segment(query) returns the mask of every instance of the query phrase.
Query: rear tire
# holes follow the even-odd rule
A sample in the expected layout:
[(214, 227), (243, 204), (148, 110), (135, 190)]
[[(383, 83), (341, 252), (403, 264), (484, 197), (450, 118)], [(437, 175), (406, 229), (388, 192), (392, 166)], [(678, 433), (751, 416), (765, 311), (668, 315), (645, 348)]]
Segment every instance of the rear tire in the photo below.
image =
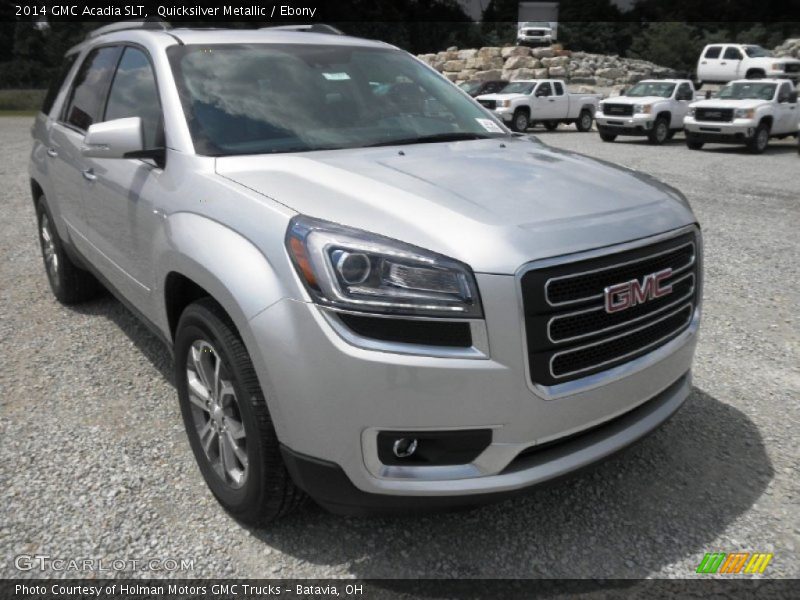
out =
[(521, 109), (517, 109), (514, 114), (512, 120), (511, 124), (514, 131), (519, 132), (523, 132), (527, 130), (530, 125), (530, 121), (529, 116), (525, 110)]
[(661, 145), (666, 142), (669, 137), (669, 122), (663, 117), (656, 118), (656, 120), (652, 129), (648, 135), (648, 141), (654, 145)]
[(580, 114), (576, 122), (576, 127), (579, 132), (587, 132), (591, 130), (593, 122), (593, 117), (590, 111), (584, 109)]
[(752, 137), (748, 139), (746, 147), (751, 154), (760, 154), (764, 152), (768, 146), (769, 142), (770, 132), (769, 126), (762, 122), (756, 129)]
[(252, 526), (260, 526), (288, 514), (303, 502), (305, 495), (294, 483), (284, 465), (277, 436), (251, 360), (233, 323), (219, 305), (210, 298), (204, 298), (188, 306), (181, 316), (175, 335), (175, 374), (181, 410), (189, 442), (205, 481), (220, 504), (236, 518)]
[(95, 297), (102, 291), (102, 287), (93, 275), (77, 266), (71, 259), (65, 250), (63, 243), (59, 236), (45, 197), (41, 196), (37, 202), (36, 209), (40, 245), (45, 268), (53, 295), (63, 304), (70, 305), (85, 301)]
[(614, 142), (617, 137), (617, 135), (611, 133), (603, 132), (605, 131), (600, 131), (599, 133), (600, 137), (603, 142)]

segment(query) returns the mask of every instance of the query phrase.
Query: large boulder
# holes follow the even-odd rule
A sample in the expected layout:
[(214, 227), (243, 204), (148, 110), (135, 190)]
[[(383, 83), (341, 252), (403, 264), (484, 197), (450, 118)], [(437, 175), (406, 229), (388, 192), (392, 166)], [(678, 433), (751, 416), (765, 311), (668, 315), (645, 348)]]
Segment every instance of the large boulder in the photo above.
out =
[(474, 73), (473, 79), (483, 81), (494, 80), (501, 79), (502, 73), (501, 69), (491, 69), (489, 70), (478, 71)]
[(548, 47), (538, 47), (531, 50), (531, 55), (536, 58), (548, 58), (554, 56), (552, 48)]
[(542, 66), (547, 67), (564, 67), (568, 65), (570, 61), (569, 57), (563, 56), (556, 57), (546, 57), (541, 59)]
[(587, 68), (579, 67), (571, 70), (570, 74), (571, 78), (587, 78), (592, 76), (593, 72)]
[(507, 69), (534, 68), (538, 67), (540, 63), (537, 59), (530, 57), (515, 55), (509, 58), (505, 61), (504, 68)]
[(458, 51), (457, 56), (459, 60), (465, 60), (470, 58), (474, 58), (477, 54), (477, 49), (466, 49)]
[(443, 66), (443, 70), (447, 72), (458, 72), (466, 68), (466, 60), (447, 60)]
[(502, 58), (502, 48), (498, 47), (483, 47), (478, 50), (478, 56), (490, 58), (494, 57), (498, 57)]
[(553, 66), (549, 68), (549, 73), (550, 77), (555, 78), (561, 78), (565, 77), (567, 73), (567, 69), (563, 66)]
[(530, 48), (523, 46), (509, 46), (501, 49), (501, 57), (506, 58), (513, 56), (523, 56), (525, 57), (530, 56)]
[(534, 69), (534, 74), (533, 78), (536, 79), (544, 79), (548, 77), (548, 69), (546, 68), (540, 68), (538, 69)]
[(616, 80), (624, 77), (626, 73), (623, 69), (615, 67), (610, 67), (606, 68), (601, 68), (596, 70), (595, 75), (606, 79)]

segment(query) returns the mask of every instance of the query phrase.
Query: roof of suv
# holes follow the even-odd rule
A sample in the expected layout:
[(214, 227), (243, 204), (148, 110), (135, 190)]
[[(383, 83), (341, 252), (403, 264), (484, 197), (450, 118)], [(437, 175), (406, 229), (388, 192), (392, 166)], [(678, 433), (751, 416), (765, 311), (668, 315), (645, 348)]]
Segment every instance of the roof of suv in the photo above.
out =
[(394, 46), (382, 42), (342, 35), (323, 33), (263, 28), (265, 29), (201, 29), (178, 28), (165, 31), (185, 44), (246, 44), (265, 43), (329, 45), (358, 46), (390, 48)]

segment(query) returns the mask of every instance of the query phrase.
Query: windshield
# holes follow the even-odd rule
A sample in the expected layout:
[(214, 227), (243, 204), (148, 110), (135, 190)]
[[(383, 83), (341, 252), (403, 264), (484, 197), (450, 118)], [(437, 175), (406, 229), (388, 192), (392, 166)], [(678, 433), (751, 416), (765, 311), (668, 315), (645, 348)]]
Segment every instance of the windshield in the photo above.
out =
[(631, 88), (625, 95), (631, 97), (637, 97), (654, 96), (666, 98), (671, 97), (676, 85), (675, 83), (661, 82), (640, 82)]
[(775, 83), (761, 83), (737, 82), (726, 85), (719, 93), (718, 97), (724, 99), (731, 99), (735, 100), (748, 99), (772, 100), (777, 86)]
[(295, 44), (256, 44), (246, 45), (174, 46), (167, 50), (196, 152), (212, 156), (307, 151), (429, 141), (443, 141), (507, 135), (497, 121), (463, 95), (450, 83), (406, 53), (391, 49)]
[(481, 82), (464, 82), (458, 85), (463, 90), (468, 93), (472, 93), (478, 90), (481, 86)]
[(550, 28), (549, 22), (523, 22), (520, 28)]
[(535, 84), (530, 82), (514, 82), (510, 83), (504, 87), (497, 93), (508, 94), (514, 93), (523, 94), (530, 94)]
[(755, 57), (769, 57), (773, 56), (771, 52), (759, 46), (752, 45), (750, 46), (744, 46), (744, 50), (748, 57), (754, 58)]

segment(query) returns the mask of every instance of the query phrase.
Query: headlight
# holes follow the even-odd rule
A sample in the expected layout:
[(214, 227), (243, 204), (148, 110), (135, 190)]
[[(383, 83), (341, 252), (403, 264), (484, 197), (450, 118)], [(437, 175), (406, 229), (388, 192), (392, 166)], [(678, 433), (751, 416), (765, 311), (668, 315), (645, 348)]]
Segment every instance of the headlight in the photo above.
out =
[(687, 112), (688, 116), (693, 117), (695, 116), (696, 112), (696, 108), (693, 107), (689, 107)]
[(468, 266), (452, 259), (385, 237), (304, 216), (299, 216), (292, 219), (287, 232), (286, 241), (287, 250), (301, 279), (315, 302), (324, 306), (356, 311), (448, 317), (481, 318), (483, 313), (474, 276)]
[(773, 63), (771, 66), (771, 70), (776, 71), (783, 71), (785, 67), (785, 65), (781, 63)]
[(500, 100), (497, 102), (497, 106), (500, 107), (505, 108), (510, 107), (512, 101), (508, 100)]
[(652, 110), (652, 105), (648, 104), (638, 104), (634, 106), (634, 112), (638, 114), (650, 114)]
[(741, 118), (752, 119), (755, 113), (754, 109), (734, 109), (734, 118)]

